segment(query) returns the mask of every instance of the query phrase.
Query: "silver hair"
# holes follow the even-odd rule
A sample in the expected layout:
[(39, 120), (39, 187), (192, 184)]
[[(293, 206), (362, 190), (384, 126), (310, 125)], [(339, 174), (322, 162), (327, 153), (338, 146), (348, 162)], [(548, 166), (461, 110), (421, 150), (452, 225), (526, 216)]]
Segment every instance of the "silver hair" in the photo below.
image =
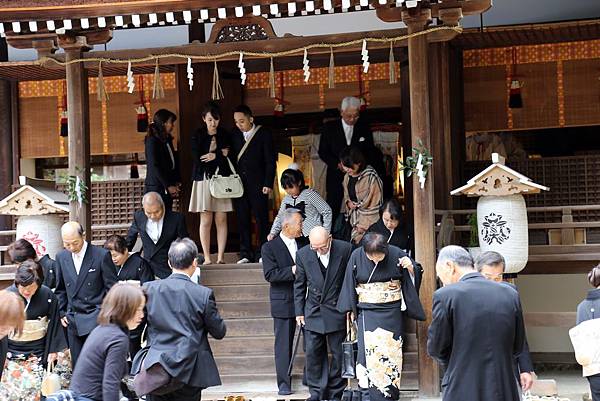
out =
[(462, 268), (469, 269), (473, 269), (473, 260), (471, 256), (467, 250), (462, 247), (454, 245), (450, 245), (441, 249), (438, 256), (438, 263), (443, 263), (447, 261), (453, 262)]
[(164, 211), (165, 207), (164, 202), (162, 198), (159, 193), (155, 192), (149, 192), (145, 194), (144, 193), (142, 200), (142, 205), (157, 204), (159, 204), (162, 208)]
[(504, 257), (500, 253), (493, 251), (486, 251), (477, 256), (475, 263), (475, 268), (480, 273), (484, 266), (495, 266), (502, 265), (503, 271), (504, 271), (506, 265)]
[(354, 108), (359, 109), (361, 105), (361, 100), (356, 97), (349, 96), (344, 98), (341, 103), (340, 110), (343, 111), (348, 109), (349, 108)]
[(294, 216), (301, 213), (299, 209), (291, 208), (289, 208), (282, 211), (281, 220), (281, 225), (282, 227), (287, 224), (291, 223)]
[(182, 238), (174, 241), (171, 245), (168, 252), (168, 258), (171, 268), (178, 270), (184, 270), (192, 266), (194, 259), (196, 259), (198, 255), (198, 250), (196, 245), (190, 238)]

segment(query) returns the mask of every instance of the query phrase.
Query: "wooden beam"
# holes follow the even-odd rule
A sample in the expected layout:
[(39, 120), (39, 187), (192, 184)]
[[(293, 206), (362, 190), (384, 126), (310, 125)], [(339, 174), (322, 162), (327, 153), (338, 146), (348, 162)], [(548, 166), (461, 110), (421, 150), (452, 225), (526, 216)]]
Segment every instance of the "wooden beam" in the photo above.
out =
[[(67, 102), (68, 118), (68, 151), (69, 175), (79, 177), (88, 188), (85, 194), (87, 202), (80, 205), (75, 201), (71, 201), (69, 217), (70, 221), (78, 221), (84, 228), (88, 240), (92, 239), (91, 224), (91, 191), (90, 168), (89, 102), (87, 73), (82, 63), (74, 63), (66, 66)], [(65, 38), (60, 44), (65, 50), (65, 57), (67, 61), (80, 58), (84, 51), (88, 49), (85, 37), (78, 37), (73, 40)]]
[[(415, 252), (416, 259), (423, 265), (424, 273), (420, 296), (426, 315), (426, 321), (418, 323), (419, 363), (419, 391), (422, 396), (437, 396), (439, 392), (439, 370), (437, 364), (427, 353), (427, 333), (432, 317), (432, 297), (436, 287), (435, 259), (436, 255), (434, 224), (434, 210), (433, 185), (434, 175), (431, 167), (423, 190), (417, 180), (413, 179), (413, 197)], [(408, 48), (410, 83), (410, 101), (412, 146), (417, 147), (420, 143), (427, 149), (431, 149), (431, 134), (430, 115), (428, 42), (426, 37), (418, 36), (408, 39)], [(409, 33), (413, 33), (425, 29), (431, 19), (431, 10), (424, 9), (415, 15), (403, 14), (403, 21), (407, 24)]]
[(524, 321), (527, 326), (538, 327), (557, 327), (570, 328), (576, 325), (576, 312), (526, 312), (524, 315)]

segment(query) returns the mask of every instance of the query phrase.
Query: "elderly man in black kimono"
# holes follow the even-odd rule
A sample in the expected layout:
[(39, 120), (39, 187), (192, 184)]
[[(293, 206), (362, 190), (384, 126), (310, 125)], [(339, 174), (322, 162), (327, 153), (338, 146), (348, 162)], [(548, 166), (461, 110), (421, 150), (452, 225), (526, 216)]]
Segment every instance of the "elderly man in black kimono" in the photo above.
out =
[(440, 251), (436, 265), (436, 273), (445, 286), (435, 292), (433, 298), (433, 317), (429, 330), (427, 348), (430, 355), (446, 367), (442, 385), (443, 401), (519, 401), (519, 392), (517, 382), (514, 376), (513, 361), (522, 351), (525, 333), (521, 305), (515, 289), (486, 280), (481, 274), (474, 270), (472, 257), (465, 249), (457, 246), (447, 246)]
[[(352, 249), (351, 243), (335, 240), (325, 228), (318, 226), (312, 229), (309, 235), (310, 245), (299, 250), (296, 255), (296, 275), (294, 285), (295, 310), (297, 323), (303, 326), (306, 349), (306, 379), (310, 393), (309, 401), (330, 400), (340, 400), (346, 384), (341, 376), (342, 358), (341, 344), (346, 334), (345, 314), (336, 309), (345, 271)], [(332, 355), (331, 363), (326, 369), (327, 359), (322, 357), (327, 354), (328, 347)]]
[(344, 282), (337, 305), (338, 311), (350, 313), (357, 317), (358, 329), (357, 335), (358, 343), (358, 356), (356, 372), (359, 386), (363, 392), (363, 400), (376, 401), (397, 400), (400, 396), (400, 383), (402, 368), (403, 322), (405, 317), (421, 320), (426, 318), (414, 284), (416, 276), (422, 273), (416, 268), (417, 264), (403, 250), (387, 243), (387, 237), (377, 233), (367, 233), (362, 240), (362, 246), (353, 252), (347, 265)]

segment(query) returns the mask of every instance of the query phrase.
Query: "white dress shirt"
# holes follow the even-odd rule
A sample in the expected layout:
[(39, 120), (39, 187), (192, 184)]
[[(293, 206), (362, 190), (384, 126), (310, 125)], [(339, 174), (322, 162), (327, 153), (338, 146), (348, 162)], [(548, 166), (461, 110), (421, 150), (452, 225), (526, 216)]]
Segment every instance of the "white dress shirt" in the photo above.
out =
[(282, 240), (286, 246), (295, 264), (296, 258), (297, 246), (296, 239), (294, 238), (289, 238), (282, 233), (280, 233), (280, 236)]
[(162, 233), (164, 217), (164, 215), (160, 220), (156, 221), (149, 219), (147, 221), (146, 227), (146, 231), (148, 235), (155, 244), (158, 242)]
[(329, 263), (330, 257), (330, 250), (328, 253), (323, 255), (319, 254), (318, 253), (318, 257), (321, 262), (325, 268), (327, 268)]
[(73, 262), (77, 275), (81, 272), (80, 271), (88, 244), (87, 245), (87, 241), (84, 241), (83, 245), (79, 252), (77, 253), (72, 253), (72, 258)]
[(350, 125), (348, 125), (342, 118), (342, 124), (344, 131), (347, 145), (350, 146), (352, 138), (354, 126)]
[(247, 143), (250, 140), (255, 131), (255, 125), (252, 125), (252, 127), (249, 131), (245, 132), (243, 132), (244, 139)]
[(387, 241), (389, 243), (394, 233), (394, 229), (391, 229), (390, 231), (390, 235)]

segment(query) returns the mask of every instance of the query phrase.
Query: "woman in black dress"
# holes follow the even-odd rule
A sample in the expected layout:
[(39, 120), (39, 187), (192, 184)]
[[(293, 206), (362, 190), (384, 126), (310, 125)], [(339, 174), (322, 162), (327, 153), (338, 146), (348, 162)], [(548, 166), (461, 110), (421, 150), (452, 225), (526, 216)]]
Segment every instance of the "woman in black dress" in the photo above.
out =
[(173, 200), (179, 196), (180, 175), (179, 173), (177, 155), (173, 145), (173, 138), (172, 134), (175, 124), (177, 118), (175, 114), (165, 109), (160, 109), (154, 114), (153, 121), (148, 128), (148, 132), (145, 138), (145, 153), (147, 169), (146, 173), (144, 193), (151, 192), (156, 192), (160, 194), (164, 201), (166, 210), (172, 210)]
[(405, 221), (404, 214), (400, 202), (395, 198), (391, 198), (384, 202), (380, 210), (380, 219), (375, 223), (369, 227), (368, 232), (374, 232), (382, 234), (386, 238), (388, 243), (398, 247), (408, 254), (412, 255), (413, 244), (412, 231)]
[(211, 196), (209, 184), (210, 179), (215, 173), (218, 167), (220, 175), (231, 175), (227, 157), (230, 145), (229, 133), (220, 127), (221, 114), (219, 109), (214, 103), (210, 102), (204, 108), (202, 112), (202, 118), (205, 125), (194, 133), (191, 138), (191, 148), (194, 165), (192, 177), (193, 183), (189, 206), (189, 212), (200, 213), (200, 227), (199, 232), (204, 258), (204, 265), (212, 264), (210, 249), (210, 236), (212, 224), (214, 219), (217, 233), (217, 264), (223, 264), (228, 232), (227, 221), (227, 213), (233, 210), (231, 199), (218, 199)]
[(343, 284), (338, 301), (337, 308), (340, 312), (350, 313), (352, 317), (356, 316), (358, 324), (358, 357), (356, 370), (359, 386), (371, 401), (381, 401), (398, 400), (402, 368), (403, 321), (405, 316), (424, 321), (425, 315), (414, 285), (414, 279), (416, 262), (397, 247), (388, 245), (385, 237), (376, 233), (367, 233), (363, 240), (363, 246), (355, 250), (349, 259)]
[[(147, 282), (154, 280), (154, 276), (148, 262), (137, 253), (129, 253), (125, 239), (119, 235), (112, 235), (105, 241), (104, 248), (110, 252), (106, 257), (104, 261), (105, 264), (116, 270), (118, 281), (136, 282), (142, 285)], [(130, 340), (130, 345), (129, 350), (132, 359), (141, 348), (142, 333), (145, 327), (145, 323), (143, 320), (138, 327), (129, 332)]]

